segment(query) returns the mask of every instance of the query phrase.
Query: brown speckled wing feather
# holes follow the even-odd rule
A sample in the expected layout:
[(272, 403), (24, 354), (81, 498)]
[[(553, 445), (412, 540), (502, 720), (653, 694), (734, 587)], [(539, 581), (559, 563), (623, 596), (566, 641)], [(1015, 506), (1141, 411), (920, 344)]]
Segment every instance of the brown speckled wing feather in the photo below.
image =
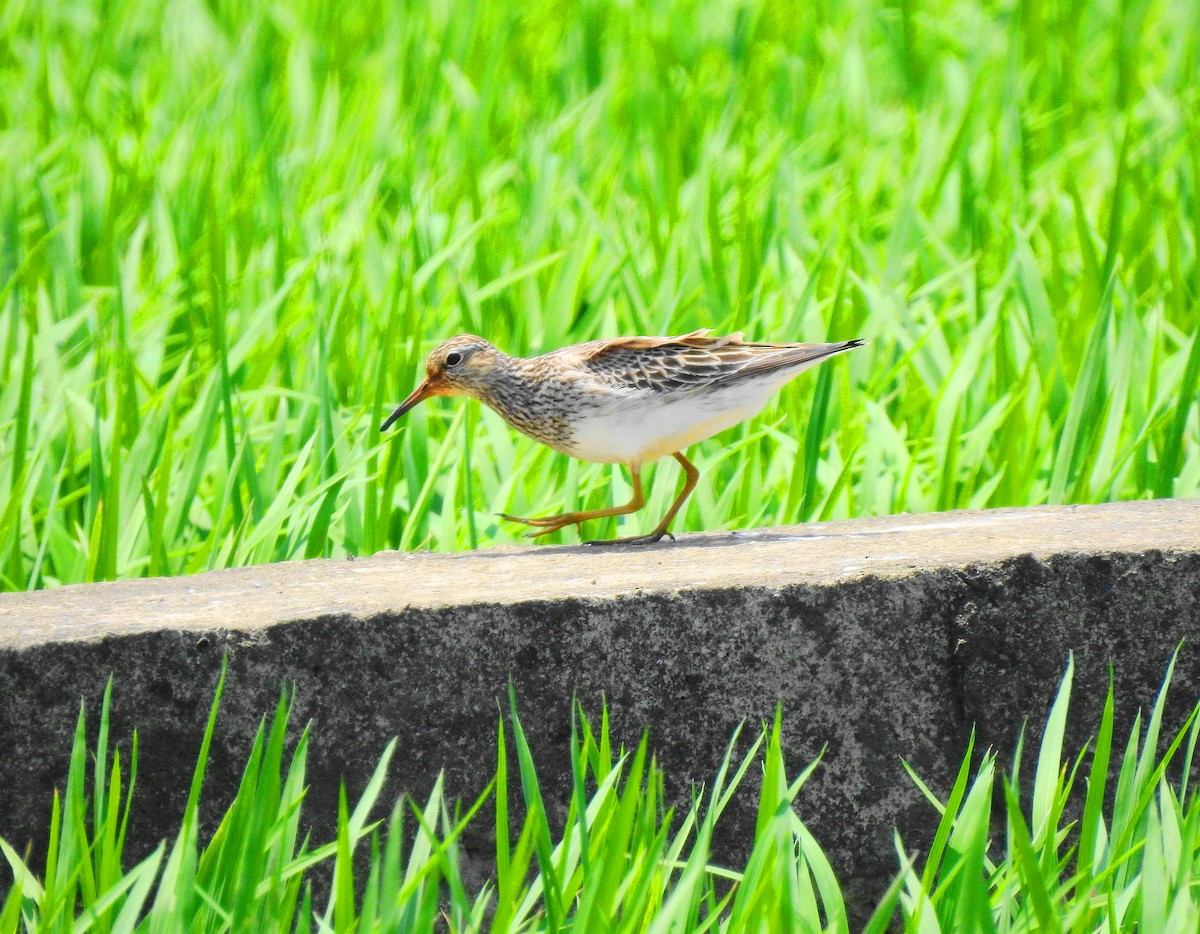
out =
[(727, 384), (742, 379), (813, 362), (859, 345), (861, 341), (818, 344), (782, 343), (745, 343), (741, 333), (712, 338), (709, 328), (676, 337), (634, 337), (594, 341), (562, 349), (546, 356), (560, 356), (589, 373), (600, 383), (622, 388), (659, 392), (689, 392)]

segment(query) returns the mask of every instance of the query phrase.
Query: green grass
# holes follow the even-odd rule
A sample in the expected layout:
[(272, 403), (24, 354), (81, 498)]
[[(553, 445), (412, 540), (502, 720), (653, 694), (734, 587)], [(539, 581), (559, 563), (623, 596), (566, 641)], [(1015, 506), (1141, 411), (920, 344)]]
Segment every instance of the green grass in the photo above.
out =
[[(387, 548), (455, 549), (515, 540), (494, 513), (534, 514), (624, 502), (630, 485), (619, 469), (567, 461), (459, 400), (425, 403), (388, 439), (375, 431), (384, 414), (414, 386), (427, 349), (457, 331), (479, 331), (510, 352), (534, 352), (594, 337), (715, 327), (769, 340), (867, 338), (871, 345), (798, 380), (762, 416), (694, 450), (704, 477), (675, 529), (701, 530), (902, 511), (1151, 497), (1200, 493), (1200, 260), (1200, 6), (1188, 0), (885, 2), (881, 0), (453, 3), (151, 0), (8, 0), (0, 10), (0, 587), (11, 590)], [(668, 461), (631, 529), (649, 528), (674, 496), (678, 473)], [(584, 534), (612, 534), (614, 519)]]
[[(606, 711), (596, 726), (577, 708), (570, 733), (570, 797), (548, 809), (513, 700), (497, 734), (497, 771), (478, 800), (466, 807), (446, 799), (440, 777), (425, 800), (399, 799), (384, 820), (371, 821), (395, 744), (389, 744), (359, 800), (351, 807), (342, 789), (335, 841), (312, 846), (304, 816), (307, 729), (287, 757), (284, 739), (292, 706), (288, 691), (256, 736), (237, 795), (207, 841), (202, 844), (198, 812), (208, 750), (217, 719), (223, 675), (213, 703), (179, 833), (132, 867), (124, 851), (125, 830), (135, 799), (137, 735), (126, 760), (108, 743), (111, 683), (101, 706), (98, 742), (88, 757), (85, 712), (81, 709), (64, 793), (55, 793), (44, 874), (34, 873), (9, 842), (0, 842), (13, 881), (0, 907), (0, 932), (443, 931), (849, 932), (843, 885), (794, 806), (820, 760), (790, 773), (783, 758), (781, 716), (760, 731), (743, 757), (735, 757), (736, 731), (716, 777), (677, 812), (665, 806), (664, 775), (643, 737), (635, 749), (613, 748)], [(939, 800), (910, 768), (911, 778), (943, 816), (930, 847), (917, 855), (896, 835), (898, 871), (863, 930), (1010, 932), (1195, 931), (1200, 923), (1200, 797), (1190, 779), (1200, 723), (1199, 704), (1174, 731), (1162, 719), (1174, 660), (1148, 719), (1138, 716), (1123, 749), (1114, 746), (1112, 689), (1099, 713), (1096, 740), (1075, 756), (1066, 751), (1064, 733), (1074, 674), (1070, 660), (1046, 724), (1030, 781), (1019, 748), (1011, 769), (1002, 773), (991, 750), (975, 756), (972, 741), (947, 800)], [(744, 866), (716, 865), (711, 842), (716, 826), (751, 768), (761, 775), (753, 842)], [(458, 838), (490, 798), (494, 805), (495, 858), (489, 881), (477, 892), (463, 882)], [(313, 895), (310, 874), (319, 864), (332, 865), (332, 886), (323, 905)], [(519, 798), (525, 817), (518, 827), (510, 809)], [(997, 793), (1002, 793), (1002, 820), (993, 817)], [(560, 829), (547, 812), (567, 813)]]

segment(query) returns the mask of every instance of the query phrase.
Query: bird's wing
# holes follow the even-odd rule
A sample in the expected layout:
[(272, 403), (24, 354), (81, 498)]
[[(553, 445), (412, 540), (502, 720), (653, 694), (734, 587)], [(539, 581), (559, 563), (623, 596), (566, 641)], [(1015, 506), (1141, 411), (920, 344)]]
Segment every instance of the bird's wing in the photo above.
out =
[(616, 389), (650, 392), (688, 392), (726, 384), (747, 377), (810, 363), (858, 345), (860, 340), (832, 344), (766, 343), (745, 343), (740, 333), (711, 338), (709, 328), (676, 337), (635, 337), (593, 341), (564, 349), (548, 356), (557, 355), (593, 378), (598, 384)]

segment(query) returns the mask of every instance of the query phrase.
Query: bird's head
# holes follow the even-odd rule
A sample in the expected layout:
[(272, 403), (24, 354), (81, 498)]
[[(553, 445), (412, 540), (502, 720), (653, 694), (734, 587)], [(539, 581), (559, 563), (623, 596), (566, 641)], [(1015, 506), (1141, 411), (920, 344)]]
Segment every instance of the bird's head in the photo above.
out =
[(385, 430), (417, 404), (427, 398), (435, 396), (463, 395), (478, 396), (484, 394), (502, 356), (496, 348), (483, 338), (474, 335), (464, 334), (453, 337), (435, 348), (426, 361), (426, 377), (383, 423), (380, 430)]

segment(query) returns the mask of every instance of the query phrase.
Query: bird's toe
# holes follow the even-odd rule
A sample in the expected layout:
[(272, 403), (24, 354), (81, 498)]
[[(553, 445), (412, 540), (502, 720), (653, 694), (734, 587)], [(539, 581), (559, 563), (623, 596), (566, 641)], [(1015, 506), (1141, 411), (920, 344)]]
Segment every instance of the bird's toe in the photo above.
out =
[(635, 536), (605, 540), (593, 540), (584, 542), (583, 544), (598, 547), (605, 547), (653, 544), (658, 542), (665, 536), (675, 541), (674, 535), (668, 532), (660, 532), (639, 536)]
[(499, 516), (508, 521), (514, 522), (536, 527), (545, 527), (554, 524), (554, 517), (534, 518), (521, 517), (500, 513)]
[(529, 538), (536, 538), (551, 534), (566, 527), (569, 523), (562, 523), (548, 526), (544, 528), (540, 528), (536, 531), (527, 533), (524, 537)]

